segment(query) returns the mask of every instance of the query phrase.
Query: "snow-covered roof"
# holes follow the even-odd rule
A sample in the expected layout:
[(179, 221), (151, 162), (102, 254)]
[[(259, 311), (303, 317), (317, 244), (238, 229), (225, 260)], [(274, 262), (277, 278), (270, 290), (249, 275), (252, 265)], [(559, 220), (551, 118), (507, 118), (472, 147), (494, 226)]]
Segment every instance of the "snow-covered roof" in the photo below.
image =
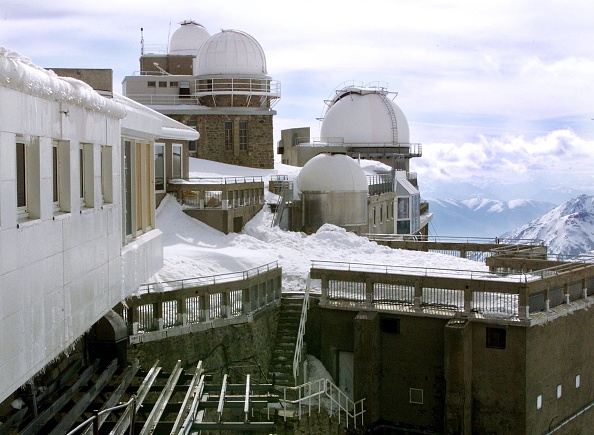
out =
[[(127, 129), (133, 131), (137, 134), (143, 130), (156, 138), (162, 139), (181, 140), (196, 140), (201, 136), (194, 128), (187, 126), (123, 95), (114, 92), (114, 100), (126, 106), (129, 113), (122, 122), (122, 128), (124, 132)], [(141, 119), (151, 119), (159, 124), (151, 126)]]
[(19, 54), (7, 48), (0, 46), (0, 85), (17, 90), (21, 92), (45, 99), (76, 105), (92, 111), (102, 113), (108, 116), (120, 119), (126, 117), (126, 110), (124, 106), (113, 100), (101, 96), (87, 84), (77, 79), (57, 76), (53, 71), (44, 69), (32, 63), (30, 59)]
[(250, 34), (236, 30), (222, 30), (221, 32), (210, 37), (203, 45), (199, 52), (197, 57), (194, 62), (194, 75), (251, 75), (264, 76), (267, 74), (265, 53), (259, 43)]
[(170, 39), (169, 50), (169, 54), (176, 55), (192, 55), (197, 56), (198, 53), (203, 44), (210, 38), (210, 35), (206, 29), (201, 25), (193, 21), (190, 20), (181, 22), (181, 27), (174, 32)]
[(355, 160), (348, 156), (341, 154), (334, 154), (334, 155), (322, 153), (309, 160), (303, 167), (298, 178), (298, 188), (303, 192), (341, 192), (346, 191), (353, 192), (367, 192), (368, 188), (367, 179), (364, 172)]

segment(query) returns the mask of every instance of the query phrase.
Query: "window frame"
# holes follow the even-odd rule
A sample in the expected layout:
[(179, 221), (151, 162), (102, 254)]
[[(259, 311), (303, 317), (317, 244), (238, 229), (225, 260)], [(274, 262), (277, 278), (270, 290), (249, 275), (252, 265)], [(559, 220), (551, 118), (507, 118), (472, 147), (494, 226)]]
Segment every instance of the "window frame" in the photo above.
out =
[(225, 149), (228, 150), (233, 150), (234, 148), (233, 126), (233, 121), (228, 120), (224, 120), (224, 137)]
[(248, 121), (244, 120), (240, 120), (239, 123), (239, 149), (242, 151), (246, 151), (249, 149), (248, 140)]
[[(27, 219), (29, 215), (28, 205), (29, 195), (28, 171), (27, 167), (28, 163), (27, 148), (28, 148), (27, 144), (23, 138), (17, 138), (15, 145), (15, 151), (16, 153), (15, 158), (16, 172), (15, 176), (16, 186), (16, 193), (17, 217), (18, 220)], [(22, 164), (19, 166), (19, 159), (22, 155)], [(22, 147), (22, 152), (18, 149)], [(23, 186), (20, 189), (19, 186)]]
[[(172, 179), (183, 179), (184, 170), (183, 159), (183, 145), (181, 144), (173, 143), (171, 146), (171, 167), (172, 171), (171, 176)], [(174, 158), (176, 154), (176, 149), (180, 150), (179, 151), (179, 176), (177, 176), (178, 172), (176, 171), (175, 164), (175, 160)]]
[[(155, 193), (162, 193), (166, 192), (166, 175), (167, 173), (165, 161), (166, 151), (166, 144), (161, 142), (156, 142), (154, 146), (155, 173)], [(162, 148), (160, 155), (162, 159), (161, 166), (161, 170), (159, 171), (157, 163), (158, 153), (158, 148)], [(162, 172), (162, 182), (159, 184), (156, 178), (160, 175), (159, 172)], [(162, 189), (157, 188), (162, 185)]]

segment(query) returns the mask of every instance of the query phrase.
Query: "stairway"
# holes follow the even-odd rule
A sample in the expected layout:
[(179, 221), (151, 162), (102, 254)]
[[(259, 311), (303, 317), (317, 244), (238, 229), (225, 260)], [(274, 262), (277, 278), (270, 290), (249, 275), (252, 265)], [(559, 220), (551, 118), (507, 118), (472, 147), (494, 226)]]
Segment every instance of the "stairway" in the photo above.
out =
[(292, 387), (295, 386), (295, 380), (293, 376), (293, 361), (303, 302), (303, 295), (294, 295), (288, 296), (284, 295), (281, 300), (281, 307), (277, 330), (275, 346), (270, 367), (270, 379), (274, 375), (275, 385), (280, 386)]

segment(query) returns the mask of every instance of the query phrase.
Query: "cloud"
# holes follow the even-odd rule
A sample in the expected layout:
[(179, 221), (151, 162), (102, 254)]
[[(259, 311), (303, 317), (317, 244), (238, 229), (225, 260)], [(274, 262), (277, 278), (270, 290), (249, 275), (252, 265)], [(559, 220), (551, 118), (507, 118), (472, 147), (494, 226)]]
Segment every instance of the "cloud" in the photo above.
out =
[(427, 180), (470, 181), (478, 185), (496, 182), (503, 184), (509, 184), (521, 182), (547, 182), (564, 178), (567, 184), (571, 184), (572, 180), (592, 178), (591, 166), (594, 159), (594, 141), (584, 140), (570, 130), (558, 130), (532, 140), (527, 140), (521, 136), (513, 136), (494, 138), (482, 137), (478, 142), (469, 142), (459, 145), (452, 143), (432, 143), (423, 147), (423, 157), (411, 160), (411, 167), (418, 172), (419, 177)]

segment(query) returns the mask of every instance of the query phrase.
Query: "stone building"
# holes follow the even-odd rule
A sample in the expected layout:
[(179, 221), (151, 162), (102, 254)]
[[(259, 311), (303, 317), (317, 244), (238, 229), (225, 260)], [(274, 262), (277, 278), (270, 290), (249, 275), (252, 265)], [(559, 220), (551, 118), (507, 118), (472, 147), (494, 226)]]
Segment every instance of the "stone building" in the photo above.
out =
[(260, 168), (273, 168), (273, 117), (276, 113), (272, 108), (280, 96), (280, 84), (267, 75), (266, 59), (262, 47), (252, 36), (237, 30), (223, 30), (211, 37), (204, 27), (192, 21), (184, 21), (173, 34), (167, 50), (144, 50), (140, 59), (140, 74), (124, 77), (123, 90), (125, 95), (201, 132), (201, 139), (190, 143), (189, 153), (196, 157), (230, 164)]

